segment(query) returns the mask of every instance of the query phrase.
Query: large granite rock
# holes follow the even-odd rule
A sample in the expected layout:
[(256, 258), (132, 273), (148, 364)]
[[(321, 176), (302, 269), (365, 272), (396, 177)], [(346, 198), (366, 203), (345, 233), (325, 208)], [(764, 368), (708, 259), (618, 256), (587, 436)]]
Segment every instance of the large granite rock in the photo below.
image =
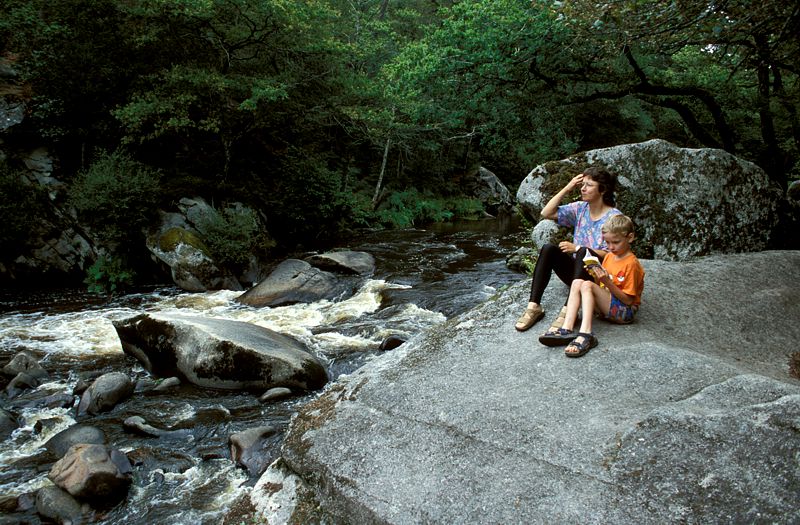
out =
[[(587, 151), (557, 162), (551, 162), (535, 167), (521, 184), (517, 193), (518, 206), (524, 213), (537, 221), (543, 206), (569, 179), (590, 165), (604, 166), (619, 176), (618, 207), (637, 223), (638, 253), (644, 257), (671, 260), (686, 260), (694, 256), (716, 253), (736, 253), (758, 251), (774, 246), (782, 246), (784, 233), (779, 226), (779, 220), (786, 198), (780, 188), (772, 182), (761, 168), (721, 150), (680, 148), (663, 140), (652, 140), (645, 142)], [(535, 241), (541, 244), (543, 235), (552, 231), (538, 231)]]
[[(800, 382), (789, 375), (789, 357), (800, 338), (800, 282), (796, 278), (800, 252), (775, 251), (703, 258), (691, 263), (643, 260), (647, 275), (642, 307), (634, 325), (620, 326), (598, 321), (594, 327), (601, 344), (582, 359), (567, 359), (562, 350), (540, 346), (537, 331), (518, 333), (512, 325), (526, 301), (530, 282), (521, 282), (469, 312), (441, 324), (329, 386), (320, 397), (303, 407), (292, 423), (281, 455), (289, 469), (269, 491), (254, 491), (253, 502), (262, 517), (283, 504), (282, 515), (297, 517), (314, 506), (330, 523), (605, 523), (628, 524), (695, 523), (795, 523), (800, 521), (800, 473), (795, 452), (800, 448)], [(567, 293), (563, 286), (550, 286), (545, 294), (546, 324), (555, 316)], [(281, 483), (294, 493), (301, 484), (314, 494), (310, 502), (294, 503), (285, 496)]]
[(236, 301), (249, 306), (259, 307), (272, 306), (281, 306), (299, 303), (309, 303), (321, 300), (329, 300), (342, 297), (348, 288), (332, 273), (318, 269), (307, 262), (297, 259), (287, 259), (279, 264), (266, 279), (237, 298)]
[(137, 358), (149, 372), (162, 377), (176, 376), (202, 387), (225, 389), (241, 389), (262, 391), (277, 386), (294, 387), (305, 390), (321, 388), (327, 382), (327, 374), (323, 366), (304, 344), (293, 338), (251, 323), (176, 314), (150, 313), (114, 321), (114, 325), (125, 352)]
[(47, 149), (42, 147), (15, 153), (25, 168), (19, 171), (19, 185), (31, 187), (24, 205), (37, 216), (24, 238), (16, 242), (8, 244), (0, 255), (0, 281), (21, 282), (31, 279), (40, 284), (52, 282), (62, 286), (71, 283), (79, 283), (85, 276), (85, 271), (97, 258), (99, 253), (88, 232), (77, 223), (74, 217), (74, 210), (69, 207), (66, 200), (66, 185), (52, 176), (54, 161)]
[(461, 189), (464, 194), (473, 196), (481, 202), (487, 212), (493, 215), (512, 212), (515, 203), (513, 195), (501, 180), (492, 172), (486, 168), (481, 166), (472, 177), (465, 177), (461, 182)]

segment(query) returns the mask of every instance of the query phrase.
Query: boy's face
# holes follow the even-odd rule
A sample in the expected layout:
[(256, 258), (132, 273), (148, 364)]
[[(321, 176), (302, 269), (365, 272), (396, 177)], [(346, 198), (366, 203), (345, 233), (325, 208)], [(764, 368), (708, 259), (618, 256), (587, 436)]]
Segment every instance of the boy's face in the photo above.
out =
[(618, 256), (626, 254), (630, 249), (630, 244), (633, 240), (634, 234), (630, 233), (626, 235), (610, 232), (603, 232), (603, 236), (608, 246), (608, 251)]

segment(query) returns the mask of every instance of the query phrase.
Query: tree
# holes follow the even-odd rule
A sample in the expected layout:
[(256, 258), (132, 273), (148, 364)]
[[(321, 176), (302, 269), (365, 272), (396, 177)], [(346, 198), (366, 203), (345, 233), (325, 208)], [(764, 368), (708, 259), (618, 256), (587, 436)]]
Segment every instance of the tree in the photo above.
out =
[(786, 186), (786, 174), (798, 158), (800, 141), (797, 112), (800, 95), (798, 80), (800, 57), (800, 5), (777, 1), (753, 2), (741, 0), (713, 2), (686, 1), (665, 3), (652, 0), (624, 0), (601, 4), (580, 0), (560, 4), (557, 9), (576, 38), (597, 49), (601, 65), (621, 60), (620, 67), (610, 68), (612, 76), (603, 88), (597, 73), (588, 68), (582, 69), (587, 91), (582, 97), (572, 97), (577, 101), (635, 96), (646, 103), (676, 111), (697, 143), (710, 147), (721, 147), (733, 153), (740, 153), (760, 163), (773, 179)]

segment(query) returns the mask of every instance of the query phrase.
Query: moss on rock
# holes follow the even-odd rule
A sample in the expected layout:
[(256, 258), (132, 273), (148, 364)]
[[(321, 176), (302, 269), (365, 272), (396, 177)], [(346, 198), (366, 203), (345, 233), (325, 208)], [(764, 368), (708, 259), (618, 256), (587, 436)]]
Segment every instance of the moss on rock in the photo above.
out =
[(165, 252), (170, 252), (175, 250), (179, 244), (187, 244), (201, 251), (208, 256), (209, 250), (199, 236), (183, 228), (178, 227), (174, 227), (169, 229), (160, 235), (158, 242), (159, 249)]

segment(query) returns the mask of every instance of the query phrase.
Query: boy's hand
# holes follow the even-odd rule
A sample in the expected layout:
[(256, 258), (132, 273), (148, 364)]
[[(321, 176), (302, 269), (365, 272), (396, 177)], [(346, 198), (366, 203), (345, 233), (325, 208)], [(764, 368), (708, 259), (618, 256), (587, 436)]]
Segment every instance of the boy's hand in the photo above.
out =
[(596, 282), (601, 283), (608, 280), (608, 274), (605, 269), (601, 266), (594, 266), (587, 269), (588, 272)]

